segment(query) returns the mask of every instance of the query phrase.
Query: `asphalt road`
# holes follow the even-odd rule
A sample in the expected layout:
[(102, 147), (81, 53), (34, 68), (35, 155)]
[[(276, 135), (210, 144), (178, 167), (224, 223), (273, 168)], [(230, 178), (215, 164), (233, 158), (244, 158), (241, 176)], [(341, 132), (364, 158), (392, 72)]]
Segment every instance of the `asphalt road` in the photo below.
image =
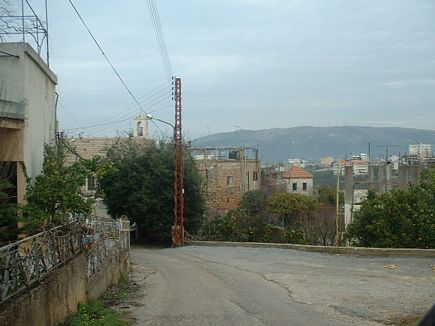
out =
[(377, 325), (387, 323), (394, 323), (409, 317), (421, 316), (435, 301), (435, 272), (431, 267), (435, 262), (428, 258), (399, 258), (357, 257), (312, 253), (283, 249), (187, 246), (182, 248), (150, 249), (137, 247), (132, 249), (132, 280), (135, 284), (135, 289), (128, 308), (137, 325)]

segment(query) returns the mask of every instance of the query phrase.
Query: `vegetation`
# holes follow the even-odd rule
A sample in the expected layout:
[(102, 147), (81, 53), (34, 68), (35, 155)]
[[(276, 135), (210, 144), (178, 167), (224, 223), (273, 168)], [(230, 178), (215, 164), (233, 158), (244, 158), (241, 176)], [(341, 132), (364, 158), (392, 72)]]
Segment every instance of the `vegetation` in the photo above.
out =
[(305, 243), (303, 232), (300, 225), (296, 225), (284, 227), (279, 226), (269, 223), (263, 214), (249, 215), (242, 209), (231, 210), (226, 214), (217, 217), (203, 226), (204, 236), (209, 240), (227, 241), (248, 242), (266, 242), (285, 243), (289, 242), (294, 243)]
[(12, 203), (9, 199), (8, 190), (12, 188), (12, 185), (6, 181), (0, 180), (0, 244), (2, 244), (15, 240), (18, 232), (17, 229), (17, 205)]
[(314, 240), (316, 245), (318, 240), (310, 234), (314, 231), (308, 228), (314, 216), (314, 212), (318, 205), (317, 197), (285, 192), (275, 193), (269, 196), (260, 191), (251, 191), (244, 194), (241, 200), (240, 207), (214, 219), (204, 224), (202, 231), (205, 238), (212, 240), (266, 242), (307, 244)]
[(353, 245), (376, 247), (398, 247), (421, 248), (435, 248), (435, 168), (433, 167), (422, 172), (420, 184), (410, 185), (407, 190), (395, 189), (382, 195), (371, 191), (359, 211), (355, 212), (353, 221), (348, 228), (347, 237)]
[(110, 306), (118, 304), (127, 299), (129, 292), (129, 280), (127, 275), (123, 274), (122, 274), (118, 284), (119, 285), (110, 287), (104, 294), (102, 298), (103, 302), (107, 305), (111, 305)]
[(275, 218), (279, 220), (282, 226), (297, 223), (295, 222), (300, 222), (301, 219), (306, 217), (315, 210), (318, 204), (316, 197), (295, 193), (279, 192), (271, 195), (268, 200), (268, 208), (270, 212)]
[(330, 188), (335, 187), (335, 186), (337, 182), (337, 177), (332, 170), (322, 170), (318, 171), (310, 171), (313, 175), (313, 179), (314, 185), (319, 186), (332, 187)]
[(61, 144), (56, 147), (46, 146), (44, 156), (44, 160), (42, 173), (36, 177), (34, 181), (27, 177), (26, 192), (26, 203), (21, 209), (21, 217), (24, 223), (24, 232), (29, 233), (33, 233), (54, 225), (60, 225), (70, 221), (71, 217), (82, 214), (89, 214), (91, 210), (92, 200), (84, 197), (81, 193), (81, 189), (87, 177), (93, 174), (96, 169), (96, 161), (88, 161), (82, 160), (67, 166), (64, 162), (65, 154), (65, 149)]
[(123, 326), (129, 324), (125, 321), (128, 320), (128, 314), (121, 312), (120, 313), (110, 308), (113, 307), (118, 306), (128, 298), (130, 289), (130, 285), (128, 277), (122, 274), (118, 285), (109, 288), (99, 300), (91, 300), (85, 304), (80, 304), (77, 312), (69, 317), (61, 326), (113, 326)]
[[(335, 187), (323, 186), (319, 186), (317, 189), (318, 195), (318, 199), (319, 203), (326, 205), (336, 205), (337, 198), (336, 189)], [(344, 196), (343, 192), (339, 192), (339, 202), (343, 204), (344, 202)]]
[(90, 300), (88, 303), (82, 304), (79, 307), (78, 312), (70, 317), (64, 322), (63, 326), (124, 326), (125, 324), (120, 318), (116, 312), (110, 309), (105, 307), (101, 300)]
[[(120, 140), (109, 149), (105, 167), (99, 175), (99, 185), (110, 213), (113, 216), (127, 215), (132, 222), (136, 222), (140, 226), (139, 231), (145, 231), (143, 239), (153, 234), (159, 234), (169, 238), (173, 221), (173, 192), (174, 148), (173, 144), (161, 142), (157, 144), (153, 143), (143, 145), (131, 138)], [(185, 229), (190, 232), (195, 232), (201, 224), (205, 208), (202, 192), (202, 184), (193, 159), (188, 151), (184, 151), (184, 195)]]

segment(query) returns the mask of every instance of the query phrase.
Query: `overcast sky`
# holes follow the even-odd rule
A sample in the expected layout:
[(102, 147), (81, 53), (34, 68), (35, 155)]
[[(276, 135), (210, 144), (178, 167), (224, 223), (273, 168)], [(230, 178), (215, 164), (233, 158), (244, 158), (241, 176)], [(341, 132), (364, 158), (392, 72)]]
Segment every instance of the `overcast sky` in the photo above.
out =
[[(237, 129), (263, 129), (275, 127), (355, 125), (392, 126), (435, 129), (435, 1), (431, 0), (364, 0), (359, 1), (339, 0), (157, 0), (168, 51), (174, 74), (183, 79), (183, 131), (188, 138)], [(112, 135), (129, 129), (129, 118), (133, 118), (140, 110), (124, 108), (133, 102), (81, 24), (67, 0), (49, 0), (51, 67), (58, 77), (60, 98), (59, 115), (61, 128), (76, 128), (116, 120), (124, 121), (97, 129), (86, 130), (91, 135)], [(73, 0), (78, 9), (113, 63), (138, 98), (160, 89), (166, 80), (151, 22), (146, 0)], [(173, 121), (173, 105), (168, 102), (144, 108), (160, 119)], [(153, 126), (152, 135), (161, 134)], [(31, 0), (36, 5), (43, 0)]]

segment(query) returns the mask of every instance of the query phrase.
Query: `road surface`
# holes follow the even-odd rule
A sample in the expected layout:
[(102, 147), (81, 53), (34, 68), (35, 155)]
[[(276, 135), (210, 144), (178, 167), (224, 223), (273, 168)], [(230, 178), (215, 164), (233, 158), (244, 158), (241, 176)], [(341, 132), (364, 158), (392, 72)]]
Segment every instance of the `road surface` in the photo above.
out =
[(132, 249), (132, 270), (131, 279), (135, 284), (131, 299), (123, 308), (128, 309), (136, 325), (317, 325), (374, 325), (403, 322), (406, 318), (420, 316), (435, 302), (435, 272), (432, 268), (435, 262), (428, 258), (408, 258), (358, 257), (313, 253), (282, 249), (188, 246), (180, 248), (154, 249), (137, 247)]

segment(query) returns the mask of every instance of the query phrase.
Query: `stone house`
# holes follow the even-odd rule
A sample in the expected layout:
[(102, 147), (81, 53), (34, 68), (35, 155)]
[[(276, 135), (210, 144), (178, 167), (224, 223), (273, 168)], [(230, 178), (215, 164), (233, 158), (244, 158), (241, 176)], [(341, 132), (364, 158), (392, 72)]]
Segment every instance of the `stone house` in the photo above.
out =
[(293, 166), (288, 170), (283, 173), (282, 179), (286, 181), (287, 187), (287, 192), (291, 193), (313, 194), (313, 175), (299, 166)]
[(231, 209), (239, 207), (240, 201), (244, 193), (248, 191), (260, 189), (261, 181), (261, 171), (260, 162), (257, 149), (242, 147), (229, 147), (215, 148), (210, 147), (206, 148), (190, 148), (191, 152), (196, 161), (197, 168), (204, 180), (204, 189), (206, 196), (206, 201), (209, 218), (224, 213)]

